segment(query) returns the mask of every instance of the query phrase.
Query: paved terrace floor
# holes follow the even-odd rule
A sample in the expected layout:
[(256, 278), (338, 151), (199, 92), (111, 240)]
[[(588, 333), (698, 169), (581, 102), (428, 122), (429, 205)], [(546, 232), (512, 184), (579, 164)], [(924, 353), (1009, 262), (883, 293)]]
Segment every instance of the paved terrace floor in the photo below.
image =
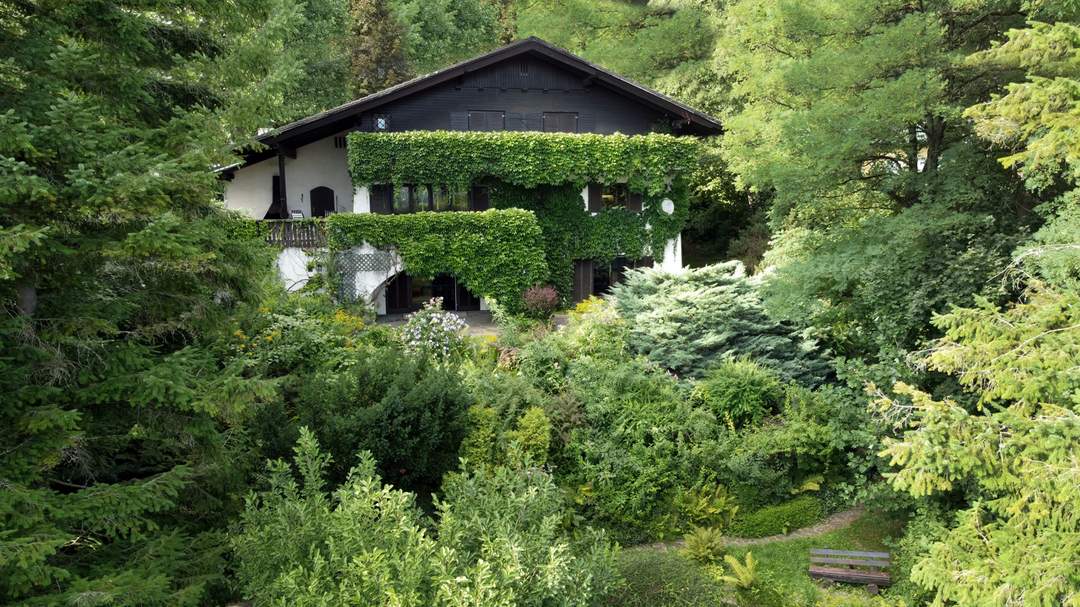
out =
[[(463, 319), (467, 326), (467, 330), (470, 335), (476, 335), (480, 336), (491, 335), (498, 335), (498, 329), (492, 318), (491, 313), (487, 311), (464, 311), (452, 313)], [(405, 323), (407, 314), (386, 314), (378, 317), (376, 323), (385, 324), (391, 326), (399, 326)]]

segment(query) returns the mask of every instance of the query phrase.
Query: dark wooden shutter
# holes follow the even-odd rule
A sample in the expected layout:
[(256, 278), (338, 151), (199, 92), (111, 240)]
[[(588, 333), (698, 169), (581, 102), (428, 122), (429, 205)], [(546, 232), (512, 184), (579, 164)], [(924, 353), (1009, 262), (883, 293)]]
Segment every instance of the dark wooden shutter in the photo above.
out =
[(483, 211), (488, 209), (490, 205), (489, 196), (489, 189), (485, 186), (474, 186), (471, 193), (470, 210), (475, 211)]
[(528, 113), (524, 115), (524, 129), (528, 131), (541, 131), (543, 127), (542, 113)]
[(593, 277), (593, 262), (590, 260), (576, 260), (574, 264), (573, 299), (574, 303), (582, 301), (592, 295)]
[(578, 132), (578, 117), (577, 113), (567, 112), (544, 112), (542, 119), (544, 132)]
[(468, 114), (468, 130), (473, 131), (501, 131), (505, 130), (505, 113), (501, 111), (470, 111)]
[(587, 202), (589, 212), (598, 212), (602, 211), (604, 207), (602, 197), (602, 185), (597, 183), (590, 183), (588, 186)]
[(449, 130), (456, 131), (465, 131), (469, 130), (469, 120), (467, 112), (450, 112), (450, 121)]
[(389, 184), (375, 184), (371, 186), (369, 199), (370, 201), (370, 209), (372, 213), (387, 214), (391, 213), (391, 206), (392, 186)]
[(627, 198), (627, 210), (634, 212), (641, 212), (643, 208), (643, 197), (642, 193), (630, 191)]
[(511, 131), (521, 131), (525, 130), (524, 118), (523, 114), (511, 112), (506, 114), (505, 125), (506, 130)]

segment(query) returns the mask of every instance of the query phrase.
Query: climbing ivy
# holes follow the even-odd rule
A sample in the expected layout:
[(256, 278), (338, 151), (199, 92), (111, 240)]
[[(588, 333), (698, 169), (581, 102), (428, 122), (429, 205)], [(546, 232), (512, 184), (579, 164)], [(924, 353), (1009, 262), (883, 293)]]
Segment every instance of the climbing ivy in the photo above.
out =
[(534, 211), (544, 236), (545, 257), (548, 267), (548, 280), (566, 301), (572, 290), (574, 260), (585, 259), (606, 263), (620, 256), (636, 260), (648, 255), (661, 260), (666, 242), (677, 235), (685, 223), (688, 205), (677, 205), (672, 216), (662, 212), (659, 202), (665, 197), (685, 199), (685, 186), (677, 181), (675, 187), (664, 196), (645, 196), (644, 211), (637, 213), (621, 209), (604, 210), (594, 215), (585, 209), (579, 188), (571, 185), (526, 188), (505, 184), (494, 184), (491, 189), (491, 203), (498, 208), (519, 208)]
[[(688, 216), (686, 174), (696, 163), (700, 143), (693, 138), (656, 134), (638, 136), (523, 132), (438, 132), (356, 133), (349, 134), (349, 164), (354, 184), (362, 186), (374, 183), (468, 185), (481, 183), (491, 185), (492, 205), (499, 209), (518, 208), (534, 211), (543, 234), (546, 280), (555, 286), (565, 301), (571, 293), (574, 260), (585, 259), (607, 262), (621, 255), (635, 260), (647, 256), (662, 260), (665, 244), (680, 233)], [(589, 183), (624, 183), (644, 196), (642, 212), (612, 209), (593, 214), (586, 210), (580, 192)], [(674, 213), (664, 213), (661, 203), (666, 197), (674, 201)]]
[(350, 133), (348, 143), (349, 168), (355, 185), (369, 185), (374, 183), (466, 185), (490, 178), (514, 185), (530, 188), (546, 185), (573, 184), (582, 187), (587, 183), (608, 183), (626, 182), (632, 190), (655, 196), (666, 193), (674, 178), (695, 167), (699, 149), (698, 139), (656, 133), (635, 136), (564, 133), (413, 131), (397, 133)]
[(544, 281), (548, 273), (544, 260), (543, 235), (534, 213), (520, 209), (492, 210), (487, 211), (450, 213), (424, 212), (403, 215), (363, 214), (333, 214), (325, 219), (328, 246), (333, 251), (342, 251), (366, 243), (379, 248), (393, 248), (401, 257), (405, 268), (411, 275), (430, 277), (443, 273), (453, 274), (472, 292), (480, 296), (495, 299), (514, 312), (520, 311), (522, 291)]

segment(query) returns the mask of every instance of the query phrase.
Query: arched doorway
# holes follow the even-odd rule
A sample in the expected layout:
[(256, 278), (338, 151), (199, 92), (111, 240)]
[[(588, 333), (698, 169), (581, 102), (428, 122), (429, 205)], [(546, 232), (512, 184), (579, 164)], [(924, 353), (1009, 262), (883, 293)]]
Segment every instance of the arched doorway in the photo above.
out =
[(320, 217), (328, 215), (335, 211), (334, 191), (330, 188), (325, 186), (318, 186), (310, 191), (311, 213), (311, 217)]
[(449, 274), (439, 274), (432, 278), (414, 277), (402, 272), (388, 281), (385, 288), (386, 298), (386, 313), (397, 314), (415, 311), (433, 297), (441, 297), (443, 301), (443, 309), (453, 311), (475, 311), (480, 309), (480, 299), (466, 288), (464, 284)]

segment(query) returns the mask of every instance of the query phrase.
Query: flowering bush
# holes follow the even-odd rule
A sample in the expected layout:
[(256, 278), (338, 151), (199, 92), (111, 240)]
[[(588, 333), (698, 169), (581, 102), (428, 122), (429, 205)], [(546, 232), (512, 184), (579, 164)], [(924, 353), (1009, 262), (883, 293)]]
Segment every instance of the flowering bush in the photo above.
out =
[(549, 318), (558, 307), (559, 303), (559, 297), (558, 293), (554, 287), (547, 285), (536, 285), (526, 290), (523, 295), (525, 309), (528, 314), (536, 318), (544, 319)]
[(462, 334), (467, 325), (460, 317), (442, 309), (442, 298), (436, 297), (428, 301), (421, 310), (408, 316), (402, 331), (403, 343), (408, 351), (425, 356), (429, 356), (440, 361), (444, 361), (462, 352), (466, 343)]

